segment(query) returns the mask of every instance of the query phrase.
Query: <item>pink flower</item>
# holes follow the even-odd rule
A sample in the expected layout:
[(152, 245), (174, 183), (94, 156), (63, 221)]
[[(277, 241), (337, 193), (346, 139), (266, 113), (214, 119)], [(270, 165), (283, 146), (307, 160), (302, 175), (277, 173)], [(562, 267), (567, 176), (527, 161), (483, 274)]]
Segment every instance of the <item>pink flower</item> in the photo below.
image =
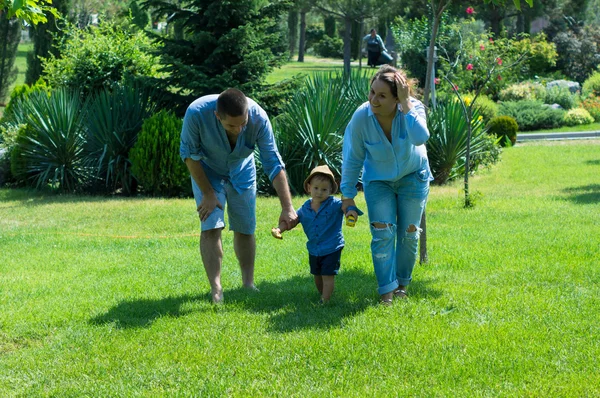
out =
[(490, 37), (489, 40), (490, 44), (494, 44), (494, 41), (492, 37)]
[(483, 51), (485, 50), (485, 47), (482, 43), (480, 46), (480, 50)]
[(501, 75), (497, 75), (497, 80), (502, 80), (502, 79)]
[(453, 90), (458, 91), (459, 87), (455, 84), (453, 84)]
[(474, 13), (474, 9), (473, 7), (469, 7), (466, 9), (466, 13), (470, 15), (472, 15)]
[(501, 58), (496, 58), (496, 61), (498, 65), (502, 65), (503, 62)]
[(470, 70), (469, 71), (473, 69), (473, 64), (469, 64), (466, 66), (466, 70)]
[(440, 84), (440, 79), (438, 78), (434, 78), (434, 83), (437, 84), (435, 85)]

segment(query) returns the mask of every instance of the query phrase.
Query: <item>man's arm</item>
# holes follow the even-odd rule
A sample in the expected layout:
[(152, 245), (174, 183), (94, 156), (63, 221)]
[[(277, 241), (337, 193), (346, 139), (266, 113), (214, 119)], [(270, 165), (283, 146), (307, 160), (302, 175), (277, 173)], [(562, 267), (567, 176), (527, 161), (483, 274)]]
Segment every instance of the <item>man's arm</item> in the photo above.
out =
[(298, 217), (292, 203), (289, 187), (285, 170), (281, 170), (275, 177), (273, 180), (273, 185), (278, 195), (282, 209), (281, 214), (279, 219), (279, 223), (285, 222), (289, 228), (286, 229), (293, 229), (298, 223)]
[(208, 179), (200, 162), (186, 157), (185, 162), (192, 177), (202, 192), (202, 200), (197, 209), (199, 216), (202, 221), (206, 220), (210, 214), (214, 211), (215, 207), (224, 208), (218, 200), (213, 188)]

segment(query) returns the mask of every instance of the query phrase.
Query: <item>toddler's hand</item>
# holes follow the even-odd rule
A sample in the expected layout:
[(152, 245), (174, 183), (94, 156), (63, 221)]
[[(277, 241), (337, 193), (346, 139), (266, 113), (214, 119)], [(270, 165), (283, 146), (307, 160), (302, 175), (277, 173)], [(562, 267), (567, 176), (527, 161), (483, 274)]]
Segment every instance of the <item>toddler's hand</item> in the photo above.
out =
[(272, 228), (271, 233), (274, 238), (279, 239), (283, 239), (283, 237), (279, 228), (275, 227), (276, 228)]

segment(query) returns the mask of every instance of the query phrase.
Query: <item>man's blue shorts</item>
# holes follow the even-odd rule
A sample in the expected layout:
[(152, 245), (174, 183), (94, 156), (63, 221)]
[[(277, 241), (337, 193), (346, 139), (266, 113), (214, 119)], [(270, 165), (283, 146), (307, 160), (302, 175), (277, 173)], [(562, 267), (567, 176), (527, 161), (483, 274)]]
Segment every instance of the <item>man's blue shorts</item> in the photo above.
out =
[[(230, 226), (230, 230), (244, 234), (250, 235), (254, 234), (256, 226), (256, 218), (255, 214), (256, 204), (256, 184), (239, 194), (229, 181), (221, 180), (219, 182), (211, 181), (211, 184), (221, 205), (227, 209), (227, 213)], [(201, 231), (206, 231), (225, 227), (225, 223), (224, 210), (216, 207), (206, 220), (201, 222)], [(203, 196), (201, 191), (195, 182), (192, 177), (192, 185), (196, 206), (200, 205)]]
[(342, 248), (334, 252), (323, 256), (314, 256), (309, 254), (309, 258), (310, 270), (311, 274), (316, 275), (324, 275), (328, 276), (337, 275), (339, 271), (340, 267), (341, 251), (342, 253), (343, 248)]

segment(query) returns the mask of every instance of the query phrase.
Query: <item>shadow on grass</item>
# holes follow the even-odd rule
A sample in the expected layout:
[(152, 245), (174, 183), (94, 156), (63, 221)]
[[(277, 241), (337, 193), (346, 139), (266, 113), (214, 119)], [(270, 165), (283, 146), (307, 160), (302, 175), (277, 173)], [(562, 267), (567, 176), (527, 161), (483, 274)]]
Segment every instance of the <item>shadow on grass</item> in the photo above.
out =
[(586, 164), (591, 165), (600, 165), (600, 159), (593, 159), (595, 160), (590, 160), (586, 161)]
[(184, 316), (194, 311), (190, 310), (182, 310), (182, 304), (203, 299), (208, 299), (208, 294), (204, 295), (186, 295), (175, 297), (169, 297), (161, 299), (143, 299), (127, 301), (123, 301), (104, 314), (90, 319), (89, 324), (100, 325), (112, 323), (116, 323), (117, 328), (125, 329), (132, 328), (148, 327), (157, 319), (164, 316), (173, 317)]
[(563, 189), (562, 192), (568, 194), (567, 199), (572, 201), (578, 204), (589, 204), (600, 203), (600, 184), (592, 184), (588, 185)]
[[(105, 313), (90, 320), (90, 324), (99, 325), (114, 323), (119, 329), (149, 327), (157, 319), (164, 316), (177, 317), (200, 311), (203, 309), (182, 310), (183, 304), (200, 300), (207, 304), (204, 308), (213, 308), (219, 312), (237, 312), (241, 310), (259, 314), (267, 314), (269, 331), (282, 333), (305, 329), (324, 329), (340, 326), (344, 321), (364, 311), (368, 308), (379, 305), (379, 297), (376, 292), (376, 284), (374, 275), (356, 270), (348, 270), (341, 273), (336, 279), (336, 288), (330, 303), (323, 305), (318, 304), (319, 298), (312, 276), (297, 276), (277, 282), (263, 282), (258, 285), (260, 292), (254, 292), (240, 287), (232, 290), (225, 290), (225, 304), (215, 307), (209, 304), (209, 294), (185, 295), (154, 300), (146, 299), (123, 301)], [(412, 301), (422, 298), (435, 298), (440, 296), (441, 292), (428, 288), (429, 280), (416, 280), (410, 286), (409, 293)]]

